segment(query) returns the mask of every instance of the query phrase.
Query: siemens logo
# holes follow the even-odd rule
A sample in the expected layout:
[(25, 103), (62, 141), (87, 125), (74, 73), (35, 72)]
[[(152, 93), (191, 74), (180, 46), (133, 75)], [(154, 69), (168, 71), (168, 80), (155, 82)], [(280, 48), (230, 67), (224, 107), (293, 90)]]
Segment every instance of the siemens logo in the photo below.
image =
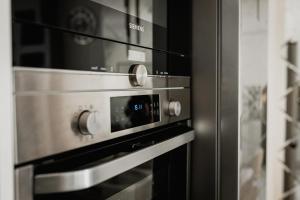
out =
[(144, 32), (144, 26), (138, 25), (131, 23), (129, 23), (129, 28), (135, 30), (142, 32)]

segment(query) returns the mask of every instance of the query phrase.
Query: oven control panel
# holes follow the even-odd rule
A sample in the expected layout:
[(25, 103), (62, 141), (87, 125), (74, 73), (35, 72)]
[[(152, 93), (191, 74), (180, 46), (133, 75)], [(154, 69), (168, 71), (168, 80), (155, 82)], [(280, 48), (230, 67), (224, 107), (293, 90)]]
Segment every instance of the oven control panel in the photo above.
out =
[(148, 95), (130, 96), (112, 97), (110, 98), (111, 116), (111, 133), (143, 125), (149, 124), (160, 121), (160, 107), (159, 94), (155, 95)]
[[(56, 154), (121, 137), (127, 135), (156, 128), (180, 121), (184, 121), (191, 118), (190, 106), (190, 81), (189, 77), (160, 77), (146, 76), (142, 66), (135, 67), (130, 75), (79, 74), (70, 72), (63, 73), (55, 71), (53, 72), (31, 71), (15, 71), (15, 77), (16, 81), (15, 85), (16, 119), (16, 144), (18, 145), (17, 152), (16, 163), (19, 164)], [(143, 77), (146, 77), (146, 83), (143, 85)], [(133, 74), (136, 75), (135, 79), (132, 78)]]
[[(161, 118), (161, 104), (159, 94), (155, 94), (153, 95), (146, 95), (126, 96), (122, 96), (110, 97), (110, 132), (112, 133), (141, 126), (158, 122), (160, 122)], [(84, 135), (95, 135), (101, 131), (101, 114), (99, 111), (89, 110), (83, 110), (77, 117), (77, 127), (79, 132)], [(171, 117), (179, 117), (181, 113), (181, 105), (180, 101), (170, 101), (163, 112)]]

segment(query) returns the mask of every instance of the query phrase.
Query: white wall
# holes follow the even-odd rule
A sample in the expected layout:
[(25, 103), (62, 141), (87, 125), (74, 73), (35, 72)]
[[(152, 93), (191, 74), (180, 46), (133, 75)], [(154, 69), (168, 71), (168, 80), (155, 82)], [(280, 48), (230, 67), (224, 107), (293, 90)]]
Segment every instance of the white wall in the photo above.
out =
[[(300, 18), (296, 19), (293, 13), (297, 13), (299, 16), (300, 0), (242, 0), (242, 4), (241, 44), (240, 93), (249, 86), (264, 86), (267, 82), (268, 88), (268, 101), (267, 132), (267, 165), (266, 190), (267, 200), (275, 200), (281, 198), (283, 191), (283, 182), (284, 178), (283, 169), (280, 161), (284, 160), (284, 152), (280, 150), (285, 141), (285, 137), (286, 123), (283, 111), (285, 109), (286, 103), (283, 97), (286, 90), (286, 67), (282, 58), (286, 53), (283, 45), (288, 39), (292, 38), (293, 40), (300, 39), (300, 27), (296, 25), (300, 24)], [(245, 142), (257, 143), (259, 137), (249, 133), (255, 129), (251, 127), (246, 127), (241, 124), (242, 145), (244, 145), (244, 150), (243, 155), (245, 160), (246, 156), (245, 151)], [(286, 8), (286, 2), (297, 2), (297, 4)], [(295, 22), (286, 24), (286, 17)]]
[(287, 72), (285, 64), (282, 58), (286, 53), (282, 47), (285, 42), (285, 1), (281, 0), (269, 0), (269, 14), (268, 37), (268, 110), (267, 133), (268, 131), (267, 150), (267, 200), (273, 200), (278, 199), (282, 196), (284, 179), (283, 169), (280, 164), (280, 160), (284, 160), (284, 151), (280, 152), (280, 148), (284, 145), (285, 139), (286, 122), (282, 110), (285, 110), (286, 103), (282, 97), (286, 90), (286, 72)]
[(12, 118), (13, 120), (12, 99), (12, 69), (11, 65), (12, 61), (11, 56), (11, 26), (10, 0), (0, 0), (0, 22), (1, 26), (0, 33), (0, 200), (13, 200), (14, 193), (13, 190), (13, 125)]
[(248, 86), (259, 85), (264, 86), (267, 82), (267, 34), (268, 26), (267, 28), (268, 19), (267, 10), (268, 0), (241, 0), (241, 42), (240, 46), (241, 58), (241, 86), (244, 87)]

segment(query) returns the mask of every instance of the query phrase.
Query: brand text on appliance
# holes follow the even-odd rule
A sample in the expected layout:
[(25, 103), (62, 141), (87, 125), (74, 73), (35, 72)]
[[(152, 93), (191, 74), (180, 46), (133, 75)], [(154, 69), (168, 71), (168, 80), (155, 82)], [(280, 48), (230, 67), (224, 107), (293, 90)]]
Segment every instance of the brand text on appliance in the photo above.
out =
[(144, 32), (144, 26), (135, 24), (133, 23), (129, 23), (129, 28), (135, 30), (142, 32)]

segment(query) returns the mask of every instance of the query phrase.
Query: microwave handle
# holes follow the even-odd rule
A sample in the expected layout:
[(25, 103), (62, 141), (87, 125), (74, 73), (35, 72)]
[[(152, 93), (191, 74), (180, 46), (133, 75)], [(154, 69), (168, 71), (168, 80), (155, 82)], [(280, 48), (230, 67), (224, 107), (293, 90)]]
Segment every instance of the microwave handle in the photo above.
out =
[(44, 174), (39, 174), (34, 177), (34, 185), (35, 194), (46, 194), (66, 192), (71, 192), (80, 190), (87, 189), (103, 182), (111, 178), (127, 171), (138, 166), (159, 156), (187, 143), (191, 142), (194, 138), (194, 131), (190, 131), (183, 134), (162, 142), (156, 144), (146, 148), (127, 155), (102, 164), (86, 169), (75, 171), (64, 172)]

